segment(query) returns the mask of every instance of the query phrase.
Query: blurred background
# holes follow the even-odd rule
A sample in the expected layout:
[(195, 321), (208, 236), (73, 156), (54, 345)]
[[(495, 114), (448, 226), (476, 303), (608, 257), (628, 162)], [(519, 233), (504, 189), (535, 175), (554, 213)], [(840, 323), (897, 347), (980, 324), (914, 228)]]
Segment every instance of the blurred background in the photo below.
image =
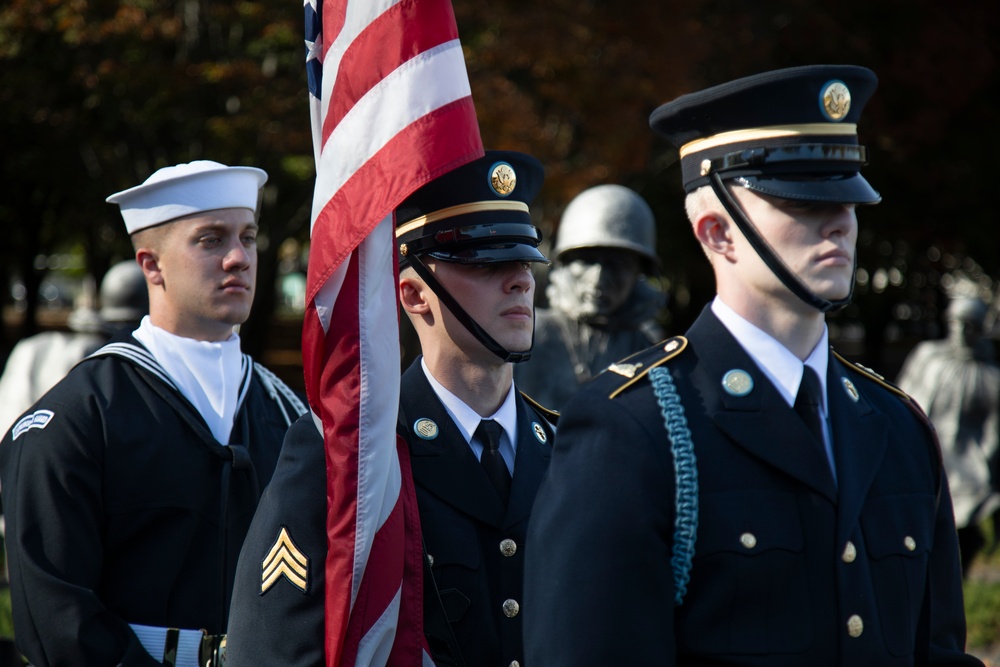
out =
[[(582, 189), (605, 182), (626, 185), (641, 193), (656, 212), (662, 288), (671, 295), (661, 323), (668, 333), (682, 333), (714, 292), (711, 273), (684, 220), (676, 151), (649, 131), (646, 118), (657, 105), (686, 92), (768, 69), (814, 63), (849, 63), (871, 67), (881, 82), (858, 131), (871, 154), (866, 177), (884, 196), (882, 205), (861, 210), (857, 292), (853, 305), (830, 319), (833, 342), (842, 353), (893, 378), (916, 342), (943, 336), (942, 314), (950, 294), (976, 295), (990, 304), (987, 331), (995, 343), (1000, 251), (993, 159), (1000, 158), (1000, 3), (881, 0), (723, 2), (660, 0), (548, 0), (544, 2), (455, 0), (454, 4), (485, 146), (522, 151), (536, 155), (547, 168), (547, 181), (532, 213), (550, 240), (564, 206)], [(132, 255), (121, 219), (105, 196), (140, 182), (160, 166), (200, 159), (258, 166), (270, 172), (263, 202), (258, 293), (253, 314), (241, 332), (246, 348), (297, 388), (303, 387), (299, 343), (314, 170), (305, 85), (302, 4), (288, 0), (5, 0), (0, 15), (0, 367), (17, 340), (42, 330), (64, 328), (69, 311), (114, 263)], [(1000, 634), (1000, 576), (975, 603), (984, 644)]]
[[(881, 81), (858, 130), (872, 157), (867, 177), (884, 196), (884, 204), (862, 210), (858, 284), (855, 304), (831, 319), (832, 336), (841, 352), (892, 377), (915, 342), (942, 335), (941, 315), (948, 291), (974, 292), (993, 305), (1000, 264), (992, 160), (1000, 155), (998, 50), (1000, 3), (984, 2), (728, 2), (549, 0), (544, 3), (455, 1), (455, 9), (486, 147), (520, 150), (537, 155), (546, 166), (547, 179), (533, 213), (550, 240), (563, 208), (581, 190), (600, 183), (622, 183), (643, 194), (657, 215), (662, 287), (671, 295), (661, 321), (668, 332), (682, 332), (714, 292), (710, 272), (683, 219), (676, 151), (648, 130), (648, 112), (675, 96), (760, 70), (811, 63), (853, 63), (873, 68)], [(306, 98), (301, 4), (285, 0), (213, 1), (8, 0), (0, 11), (0, 307), (0, 364), (17, 339), (60, 325), (86, 285), (98, 284), (107, 267), (132, 254), (119, 215), (103, 198), (140, 182), (160, 166), (202, 158), (263, 167), (270, 175), (263, 202), (260, 283), (254, 313), (242, 332), (246, 348), (300, 388), (299, 324), (303, 305), (313, 167)]]

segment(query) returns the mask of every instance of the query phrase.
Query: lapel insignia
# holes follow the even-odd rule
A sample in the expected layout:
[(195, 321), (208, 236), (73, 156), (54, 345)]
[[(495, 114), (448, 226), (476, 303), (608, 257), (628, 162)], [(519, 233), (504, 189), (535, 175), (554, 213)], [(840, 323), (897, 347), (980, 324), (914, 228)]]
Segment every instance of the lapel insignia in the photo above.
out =
[(307, 593), (308, 581), (308, 568), (309, 558), (301, 552), (292, 540), (286, 527), (282, 526), (278, 536), (262, 563), (261, 594), (266, 593), (283, 575), (292, 585)]
[(751, 376), (746, 371), (739, 369), (734, 369), (727, 372), (722, 379), (722, 385), (725, 391), (729, 394), (736, 397), (742, 397), (748, 395), (753, 389), (754, 384)]
[(547, 436), (544, 429), (540, 423), (536, 421), (532, 421), (532, 429), (536, 438), (540, 443), (545, 444), (547, 440)]
[(417, 436), (425, 440), (433, 440), (439, 435), (439, 427), (434, 421), (428, 418), (419, 418), (414, 424), (413, 429)]
[(642, 367), (642, 363), (631, 364), (627, 363), (613, 363), (608, 368), (608, 370), (615, 373), (632, 379), (635, 375), (637, 370)]
[(842, 378), (842, 383), (845, 390), (853, 402), (857, 403), (859, 400), (859, 394), (855, 386), (850, 379), (846, 378)]

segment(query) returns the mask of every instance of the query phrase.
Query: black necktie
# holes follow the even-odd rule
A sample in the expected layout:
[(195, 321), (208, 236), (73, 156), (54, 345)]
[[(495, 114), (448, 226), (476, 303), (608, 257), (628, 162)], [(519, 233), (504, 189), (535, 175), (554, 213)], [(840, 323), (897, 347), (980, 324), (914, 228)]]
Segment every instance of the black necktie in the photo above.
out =
[(480, 461), (485, 471), (505, 506), (509, 499), (511, 483), (511, 475), (502, 456), (499, 451), (500, 437), (503, 429), (500, 424), (493, 420), (482, 420), (476, 432), (476, 436), (483, 445), (483, 450)]
[(825, 452), (825, 439), (823, 434), (822, 417), (820, 411), (821, 390), (819, 377), (814, 369), (805, 364), (803, 376), (795, 401), (794, 408)]

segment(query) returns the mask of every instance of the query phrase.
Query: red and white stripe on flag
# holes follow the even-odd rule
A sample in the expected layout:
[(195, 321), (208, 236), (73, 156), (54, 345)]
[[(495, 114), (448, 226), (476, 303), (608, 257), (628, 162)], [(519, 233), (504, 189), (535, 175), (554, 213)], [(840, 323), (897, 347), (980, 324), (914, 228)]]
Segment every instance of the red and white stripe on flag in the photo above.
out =
[(322, 422), (327, 455), (328, 553), (325, 572), (326, 664), (332, 667), (387, 665), (406, 667), (431, 664), (422, 630), (422, 554), (418, 516), (406, 444), (396, 436), (400, 365), (393, 209), (425, 182), (484, 154), (451, 0), (305, 0), (307, 53), (317, 174), (314, 196), (302, 349), (307, 394), (311, 408)]

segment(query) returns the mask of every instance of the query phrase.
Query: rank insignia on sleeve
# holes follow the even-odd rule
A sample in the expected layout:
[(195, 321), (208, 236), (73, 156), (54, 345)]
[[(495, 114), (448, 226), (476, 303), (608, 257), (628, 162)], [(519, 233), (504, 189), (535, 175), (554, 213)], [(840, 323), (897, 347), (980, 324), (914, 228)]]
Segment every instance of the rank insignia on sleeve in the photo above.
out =
[(277, 538), (262, 562), (261, 596), (273, 587), (282, 576), (303, 592), (307, 592), (308, 582), (308, 567), (309, 559), (294, 543), (286, 527), (282, 526)]
[(15, 425), (12, 430), (12, 440), (16, 440), (27, 431), (34, 428), (40, 429), (44, 429), (54, 416), (54, 412), (47, 410), (38, 410), (21, 418)]

